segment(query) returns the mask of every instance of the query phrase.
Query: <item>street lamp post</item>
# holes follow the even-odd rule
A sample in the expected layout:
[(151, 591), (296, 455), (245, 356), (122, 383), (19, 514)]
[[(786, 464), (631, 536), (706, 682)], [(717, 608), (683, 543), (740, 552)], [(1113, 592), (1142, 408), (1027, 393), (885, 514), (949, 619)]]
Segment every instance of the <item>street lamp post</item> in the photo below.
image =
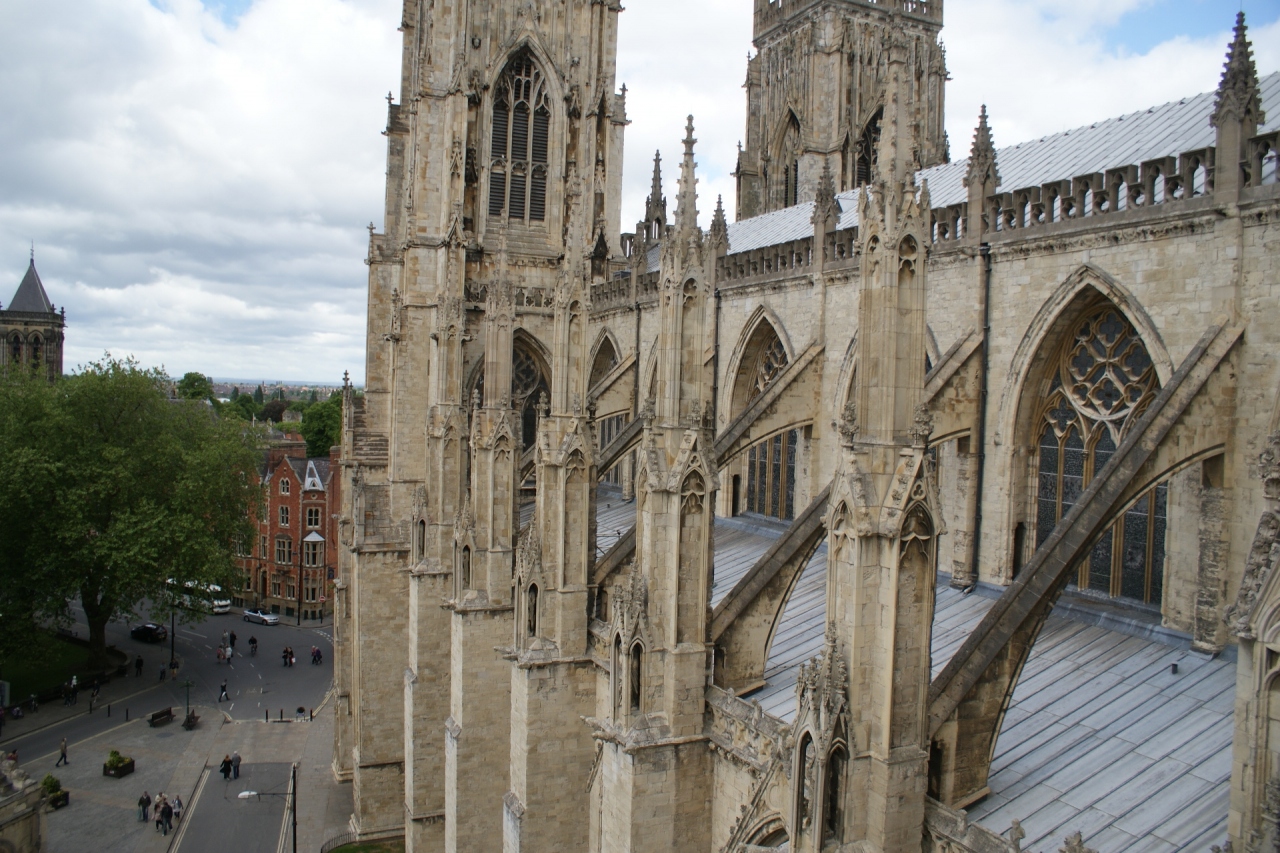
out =
[(296, 593), (297, 595), (297, 605), (296, 609), (297, 617), (297, 624), (300, 628), (301, 622), (301, 618), (303, 598), (303, 567), (305, 546), (305, 542), (299, 542), (300, 546), (298, 554), (298, 581)]

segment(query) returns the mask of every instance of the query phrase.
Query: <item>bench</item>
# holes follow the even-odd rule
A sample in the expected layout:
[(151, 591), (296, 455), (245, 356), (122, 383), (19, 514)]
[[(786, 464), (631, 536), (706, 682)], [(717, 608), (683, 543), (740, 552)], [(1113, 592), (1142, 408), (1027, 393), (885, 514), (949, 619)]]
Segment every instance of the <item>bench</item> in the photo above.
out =
[(169, 707), (153, 713), (149, 717), (149, 726), (155, 727), (163, 723), (168, 723), (174, 719), (173, 707)]
[(193, 712), (189, 712), (186, 716), (182, 725), (183, 728), (190, 731), (194, 729), (200, 718), (200, 717)]

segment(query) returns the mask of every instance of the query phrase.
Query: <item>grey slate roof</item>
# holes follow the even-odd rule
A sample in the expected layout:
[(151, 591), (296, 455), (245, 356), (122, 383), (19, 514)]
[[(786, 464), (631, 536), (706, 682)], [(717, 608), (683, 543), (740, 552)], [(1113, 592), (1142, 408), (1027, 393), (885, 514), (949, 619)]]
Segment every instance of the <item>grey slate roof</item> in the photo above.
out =
[[(1208, 124), (1216, 93), (1208, 92), (1078, 128), (997, 149), (997, 166), (1001, 179), (1000, 191), (1009, 191), (1088, 174), (1211, 146), (1215, 143), (1215, 129)], [(730, 253), (744, 252), (811, 236), (813, 203), (808, 202), (729, 224)], [(927, 179), (932, 207), (943, 207), (967, 201), (963, 179), (969, 163), (967, 158), (917, 172), (917, 185)], [(1262, 133), (1280, 129), (1280, 71), (1260, 79), (1261, 98), (1268, 121), (1258, 129)], [(837, 195), (842, 212), (839, 228), (844, 229), (857, 225), (857, 189)]]
[(33, 313), (54, 313), (54, 309), (43, 286), (35, 267), (33, 258), (7, 310), (18, 312)]

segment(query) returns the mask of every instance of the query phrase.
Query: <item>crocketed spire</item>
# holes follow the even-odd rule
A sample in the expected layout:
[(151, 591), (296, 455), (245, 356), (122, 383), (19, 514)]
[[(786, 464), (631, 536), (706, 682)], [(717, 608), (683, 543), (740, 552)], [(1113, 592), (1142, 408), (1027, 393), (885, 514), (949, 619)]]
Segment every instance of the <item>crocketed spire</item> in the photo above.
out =
[(694, 147), (697, 140), (693, 136), (694, 127), (693, 116), (689, 115), (687, 119), (686, 135), (683, 141), (685, 150), (682, 161), (676, 216), (676, 224), (679, 229), (696, 229), (698, 213), (696, 206), (697, 193), (696, 188), (697, 180), (695, 174)]
[(1244, 12), (1237, 14), (1233, 40), (1228, 50), (1223, 73), (1216, 93), (1214, 110), (1210, 120), (1212, 126), (1217, 127), (1224, 121), (1235, 120), (1256, 126), (1265, 121), (1259, 90), (1259, 81), (1248, 38)]
[(965, 187), (989, 184), (992, 190), (999, 185), (1000, 180), (996, 164), (996, 153), (988, 122), (988, 117), (985, 104), (981, 108), (979, 122), (975, 132), (964, 183)]

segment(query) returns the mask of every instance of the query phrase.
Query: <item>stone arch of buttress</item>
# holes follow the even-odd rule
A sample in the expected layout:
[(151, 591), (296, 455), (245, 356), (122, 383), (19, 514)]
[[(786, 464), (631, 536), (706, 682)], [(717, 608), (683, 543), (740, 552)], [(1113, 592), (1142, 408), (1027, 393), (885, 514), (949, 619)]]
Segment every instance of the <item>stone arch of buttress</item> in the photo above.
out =
[(796, 353), (783, 323), (774, 310), (761, 303), (752, 313), (744, 324), (727, 364), (726, 377), (729, 378), (726, 403), (728, 421), (740, 414), (756, 391), (753, 382), (762, 351), (776, 340), (780, 346), (781, 361), (779, 368), (794, 360)]
[(621, 359), (621, 350), (613, 333), (607, 327), (601, 329), (591, 350), (590, 364), (591, 368), (587, 385), (588, 389), (594, 388), (598, 382), (606, 376)]

